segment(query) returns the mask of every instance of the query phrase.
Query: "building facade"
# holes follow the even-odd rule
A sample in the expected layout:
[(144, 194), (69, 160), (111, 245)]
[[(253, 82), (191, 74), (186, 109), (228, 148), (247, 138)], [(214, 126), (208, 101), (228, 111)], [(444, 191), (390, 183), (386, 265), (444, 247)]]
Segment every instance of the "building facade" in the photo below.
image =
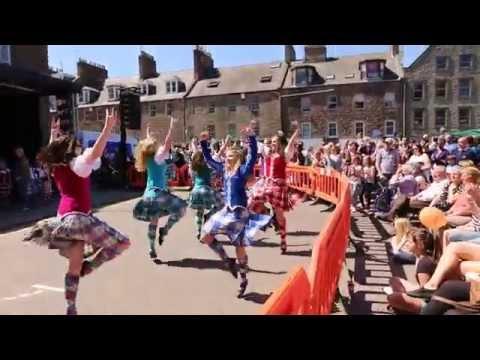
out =
[(444, 128), (450, 131), (461, 130), (480, 127), (480, 105), (479, 101), (480, 91), (480, 45), (431, 45), (405, 70), (406, 86), (406, 115), (409, 135), (420, 136), (424, 134), (438, 134), (440, 129)]
[[(403, 117), (403, 71), (401, 63), (401, 54), (398, 46), (392, 46), (389, 52), (330, 58), (327, 53), (326, 46), (320, 45), (305, 45), (305, 58), (301, 60), (294, 60), (295, 56), (290, 56), (290, 66), (283, 86), (282, 101), (282, 128), (289, 133), (291, 121), (297, 121), (300, 127), (301, 136), (307, 143), (310, 139), (332, 141), (342, 138), (354, 138), (360, 135), (374, 137), (404, 134)], [(287, 52), (292, 54), (293, 49)]]

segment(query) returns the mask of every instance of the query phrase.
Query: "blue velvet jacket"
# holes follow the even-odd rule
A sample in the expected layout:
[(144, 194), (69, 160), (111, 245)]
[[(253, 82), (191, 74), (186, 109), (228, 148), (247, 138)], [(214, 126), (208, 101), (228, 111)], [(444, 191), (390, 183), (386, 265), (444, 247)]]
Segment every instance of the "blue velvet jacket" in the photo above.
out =
[(205, 160), (210, 167), (214, 169), (218, 173), (224, 173), (224, 179), (225, 204), (231, 208), (238, 206), (247, 207), (246, 183), (248, 178), (253, 172), (256, 163), (257, 155), (257, 144), (255, 136), (250, 136), (248, 141), (249, 145), (247, 158), (245, 163), (241, 165), (237, 171), (233, 175), (229, 176), (224, 172), (224, 164), (216, 161), (212, 158), (210, 149), (209, 149), (207, 141), (202, 141), (201, 145)]

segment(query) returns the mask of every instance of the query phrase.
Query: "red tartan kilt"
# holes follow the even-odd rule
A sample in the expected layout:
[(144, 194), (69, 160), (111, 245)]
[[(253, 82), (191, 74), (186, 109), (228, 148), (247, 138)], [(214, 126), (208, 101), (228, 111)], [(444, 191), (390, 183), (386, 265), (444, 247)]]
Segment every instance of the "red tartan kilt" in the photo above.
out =
[(285, 211), (292, 210), (293, 204), (289, 194), (288, 186), (285, 180), (279, 179), (271, 180), (273, 179), (266, 179), (263, 186), (255, 186), (253, 192), (252, 201), (257, 202), (266, 202), (270, 204), (273, 208), (280, 208)]

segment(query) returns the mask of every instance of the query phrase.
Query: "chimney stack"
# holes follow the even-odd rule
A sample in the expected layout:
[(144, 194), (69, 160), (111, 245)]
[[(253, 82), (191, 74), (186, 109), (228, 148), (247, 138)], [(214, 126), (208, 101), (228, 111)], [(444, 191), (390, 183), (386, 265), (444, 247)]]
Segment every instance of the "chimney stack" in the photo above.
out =
[(394, 57), (399, 56), (400, 54), (400, 45), (392, 45), (390, 46), (391, 52), (391, 56)]
[(293, 45), (285, 45), (285, 62), (289, 64), (292, 62), (296, 60), (296, 55), (295, 50)]
[(205, 48), (200, 45), (195, 45), (193, 50), (194, 62), (194, 80), (198, 81), (209, 78), (215, 77), (216, 73), (216, 69), (214, 67), (214, 62), (211, 54), (206, 51)]
[(105, 81), (108, 77), (108, 72), (105, 66), (89, 62), (83, 59), (79, 59), (77, 63), (77, 75), (79, 79), (79, 83), (83, 86), (86, 86), (94, 88), (100, 91), (104, 88)]
[(153, 56), (143, 51), (142, 50), (138, 58), (139, 64), (139, 77), (143, 80), (156, 77), (158, 76), (158, 74), (156, 70), (156, 62)]
[(304, 45), (305, 58), (305, 62), (309, 63), (310, 62), (325, 62), (327, 59), (327, 46), (325, 45)]

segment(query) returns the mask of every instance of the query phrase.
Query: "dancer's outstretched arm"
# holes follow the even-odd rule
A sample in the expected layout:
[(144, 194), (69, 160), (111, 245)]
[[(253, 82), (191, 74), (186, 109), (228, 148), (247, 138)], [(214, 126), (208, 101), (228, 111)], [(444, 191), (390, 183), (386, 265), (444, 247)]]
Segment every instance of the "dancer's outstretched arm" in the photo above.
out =
[(164, 145), (160, 146), (157, 151), (154, 158), (157, 163), (160, 163), (168, 158), (172, 144), (172, 131), (174, 126), (177, 121), (175, 118), (171, 117), (170, 120), (170, 125), (169, 130), (166, 136), (164, 141)]
[(118, 120), (118, 114), (114, 108), (108, 109), (107, 107), (106, 114), (106, 119), (104, 127), (101, 133), (91, 150), (86, 153), (84, 161), (89, 164), (93, 164), (97, 159), (100, 159), (103, 154), (105, 148), (113, 128), (116, 124)]
[(209, 166), (215, 170), (215, 171), (220, 173), (224, 171), (223, 170), (224, 165), (220, 162), (215, 161), (212, 157), (211, 152), (211, 151), (208, 146), (208, 142), (209, 136), (208, 132), (202, 132), (200, 135), (200, 143), (205, 160)]
[(57, 120), (53, 119), (51, 122), (50, 132), (50, 136), (49, 143), (50, 144), (55, 140), (61, 135), (60, 125), (60, 121), (58, 118)]
[[(297, 141), (299, 134), (299, 132), (298, 125), (295, 131), (289, 141), (285, 149), (285, 152), (286, 160), (289, 161), (293, 158), (293, 152), (294, 154), (296, 139)], [(295, 127), (296, 122), (292, 122), (292, 126), (293, 124)]]
[(258, 152), (256, 139), (253, 131), (250, 127), (243, 130), (242, 133), (248, 137), (248, 152), (246, 160), (245, 165), (240, 168), (242, 176), (248, 176), (252, 174), (255, 166), (258, 154), (256, 153)]

